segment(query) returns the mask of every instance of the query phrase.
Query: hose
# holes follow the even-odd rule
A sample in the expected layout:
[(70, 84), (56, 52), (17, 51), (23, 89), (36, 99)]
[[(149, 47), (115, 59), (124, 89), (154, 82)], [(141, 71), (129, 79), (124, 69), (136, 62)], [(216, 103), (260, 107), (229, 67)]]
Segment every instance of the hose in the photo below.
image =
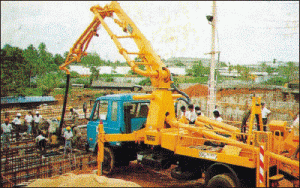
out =
[[(174, 83), (171, 83), (171, 87), (180, 94), (184, 96), (186, 98), (184, 98), (181, 97), (176, 100), (183, 100), (185, 102), (189, 105), (190, 103), (190, 99), (188, 95), (184, 92), (179, 90), (175, 85)], [(173, 81), (173, 77), (171, 73), (170, 77), (171, 81)]]
[(61, 136), (61, 134), (62, 126), (64, 122), (64, 118), (66, 110), (66, 106), (68, 94), (69, 88), (70, 78), (70, 74), (67, 74), (66, 88), (65, 93), (63, 105), (62, 116), (61, 114), (61, 119), (58, 131), (57, 130), (57, 135), (59, 139)]

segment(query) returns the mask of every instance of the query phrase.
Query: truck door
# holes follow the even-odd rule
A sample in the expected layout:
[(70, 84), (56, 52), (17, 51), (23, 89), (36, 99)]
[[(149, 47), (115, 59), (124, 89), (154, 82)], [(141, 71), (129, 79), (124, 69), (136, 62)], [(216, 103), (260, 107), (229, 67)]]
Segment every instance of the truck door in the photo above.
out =
[(148, 115), (149, 103), (147, 102), (140, 102), (138, 103), (132, 103), (131, 116), (131, 132), (141, 129), (144, 124), (146, 123), (147, 115)]
[(99, 100), (98, 102), (97, 100), (92, 111), (92, 113), (90, 119), (90, 120), (87, 125), (87, 133), (88, 143), (90, 148), (94, 148), (96, 143), (97, 143), (98, 127), (100, 120), (103, 122), (103, 126), (106, 127), (107, 127), (107, 123), (108, 105), (108, 101), (106, 100)]

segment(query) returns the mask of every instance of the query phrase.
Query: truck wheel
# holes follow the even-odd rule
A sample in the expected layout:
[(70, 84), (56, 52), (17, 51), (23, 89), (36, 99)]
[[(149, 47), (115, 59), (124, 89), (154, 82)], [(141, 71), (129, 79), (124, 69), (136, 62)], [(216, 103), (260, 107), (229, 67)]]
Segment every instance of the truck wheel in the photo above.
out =
[(219, 174), (211, 178), (208, 182), (207, 187), (221, 187), (219, 188), (225, 187), (223, 188), (228, 187), (236, 187), (236, 183), (235, 182), (231, 177), (229, 174)]
[(181, 171), (181, 168), (180, 167), (176, 167), (171, 170), (171, 177), (178, 180), (193, 180), (200, 179), (202, 176), (202, 172), (200, 171)]
[(104, 159), (102, 165), (102, 171), (104, 175), (108, 175), (112, 173), (114, 169), (115, 165), (115, 158), (113, 152), (111, 148), (104, 147)]

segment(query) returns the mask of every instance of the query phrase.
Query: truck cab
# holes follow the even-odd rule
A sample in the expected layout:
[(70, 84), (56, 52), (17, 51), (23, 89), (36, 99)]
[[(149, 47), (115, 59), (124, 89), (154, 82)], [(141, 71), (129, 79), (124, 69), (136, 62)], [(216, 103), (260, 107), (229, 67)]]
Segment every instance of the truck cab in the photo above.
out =
[[(132, 93), (130, 94), (118, 94), (108, 95), (97, 98), (92, 109), (90, 119), (87, 125), (87, 135), (88, 149), (94, 152), (97, 152), (98, 126), (101, 120), (102, 121), (105, 133), (108, 134), (121, 134), (130, 133), (137, 130), (141, 129), (145, 125), (147, 117), (150, 101), (146, 100), (133, 100), (133, 95), (142, 95), (139, 93), (136, 94)], [(110, 142), (106, 144), (109, 147), (115, 148), (122, 147), (122, 142)]]

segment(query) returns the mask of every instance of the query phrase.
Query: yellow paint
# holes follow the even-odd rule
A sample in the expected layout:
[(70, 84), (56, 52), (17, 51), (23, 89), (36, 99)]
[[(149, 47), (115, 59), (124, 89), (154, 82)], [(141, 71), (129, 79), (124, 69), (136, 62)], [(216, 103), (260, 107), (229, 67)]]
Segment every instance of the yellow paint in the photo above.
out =
[[(136, 73), (150, 78), (154, 90), (151, 95), (134, 96), (134, 100), (140, 100), (149, 99), (150, 103), (148, 115), (145, 128), (130, 134), (105, 134), (103, 128), (103, 124), (99, 124), (98, 147), (98, 174), (102, 172), (100, 164), (103, 162), (104, 152), (104, 142), (117, 141), (143, 141), (147, 144), (152, 145), (159, 145), (176, 153), (181, 155), (205, 159), (230, 164), (252, 168), (258, 168), (257, 155), (258, 157), (259, 147), (249, 144), (260, 134), (266, 134), (263, 132), (253, 132), (253, 125), (256, 113), (259, 117), (260, 124), (262, 127), (261, 108), (261, 98), (252, 97), (252, 104), (247, 144), (241, 142), (236, 139), (236, 135), (240, 133), (239, 129), (225, 123), (212, 120), (204, 116), (199, 116), (194, 126), (187, 124), (185, 120), (177, 121), (175, 116), (174, 99), (182, 96), (178, 94), (172, 94), (171, 87), (171, 75), (169, 70), (152, 48), (150, 43), (141, 32), (134, 23), (121, 8), (118, 2), (114, 1), (102, 8), (98, 5), (94, 6), (90, 9), (94, 14), (94, 19), (71, 48), (64, 64), (58, 67), (69, 75), (70, 73), (66, 67), (75, 61), (79, 62), (83, 56), (87, 55), (86, 51), (93, 36), (97, 35), (97, 28), (101, 24), (111, 38), (118, 50), (120, 54), (124, 57), (131, 68)], [(299, 162), (288, 158), (278, 154), (273, 153), (271, 144), (275, 144), (275, 139), (270, 139), (270, 134), (267, 134), (266, 153), (266, 157), (285, 163), (294, 167), (299, 167)], [(221, 152), (204, 151), (191, 146), (202, 146), (206, 140), (217, 142), (223, 142), (227, 144)], [(116, 36), (111, 30), (104, 20), (107, 17), (111, 17), (114, 15), (118, 16), (113, 18), (115, 23), (125, 32), (124, 36)], [(133, 40), (138, 50), (137, 52), (132, 52), (124, 48), (119, 40), (123, 40), (124, 38)], [(288, 133), (284, 141), (287, 147), (294, 144), (293, 137)], [(285, 126), (277, 122), (271, 129), (284, 129)], [(223, 136), (216, 134), (216, 131), (232, 135), (231, 139)], [(139, 57), (141, 61), (135, 62), (133, 57)], [(145, 65), (145, 70), (139, 68), (139, 65)], [(212, 126), (212, 130), (206, 126), (208, 124)], [(166, 127), (171, 126), (171, 128)]]
[(222, 148), (222, 153), (225, 153), (227, 155), (232, 155), (239, 156), (239, 155), (241, 151), (243, 149), (235, 146), (225, 145), (223, 149)]

